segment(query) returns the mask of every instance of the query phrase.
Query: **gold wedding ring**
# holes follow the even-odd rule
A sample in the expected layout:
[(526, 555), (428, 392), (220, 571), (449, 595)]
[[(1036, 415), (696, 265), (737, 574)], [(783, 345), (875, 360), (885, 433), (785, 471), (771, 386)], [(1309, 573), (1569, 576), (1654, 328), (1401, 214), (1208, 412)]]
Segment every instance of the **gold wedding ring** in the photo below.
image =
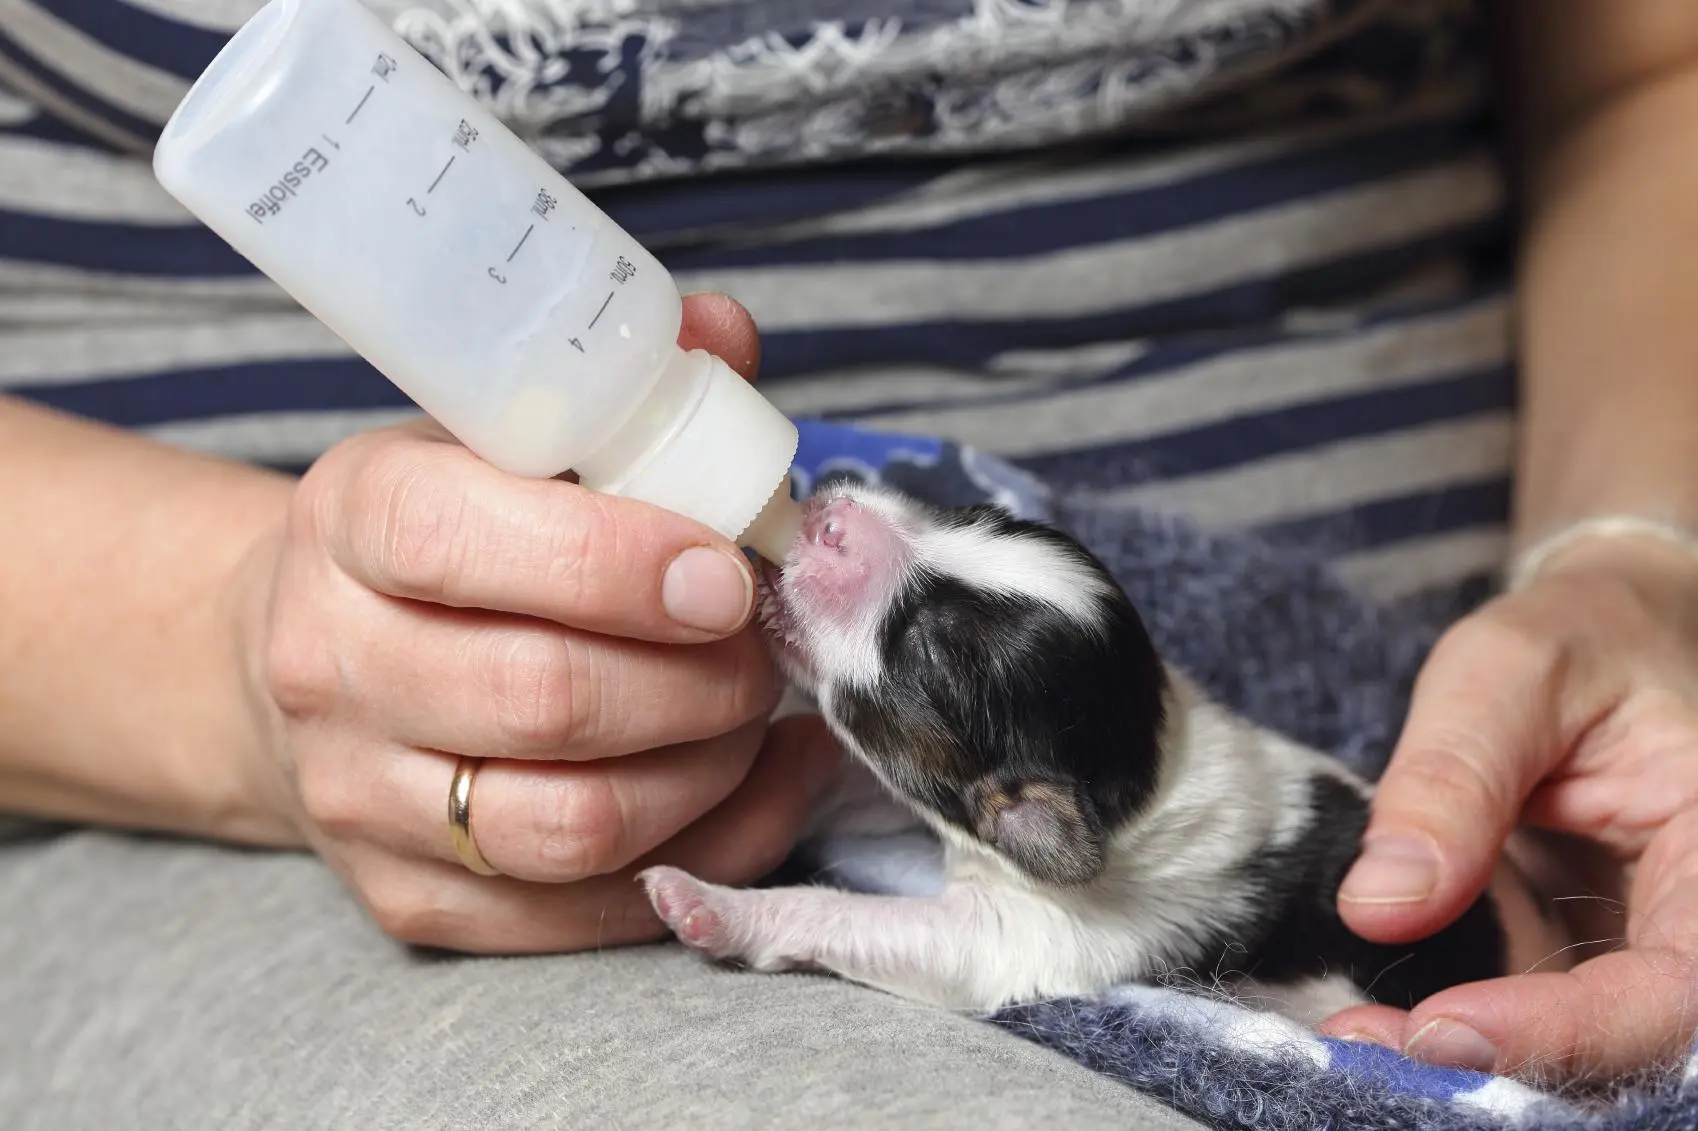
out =
[(448, 817), (456, 856), (466, 868), (479, 875), (492, 876), (500, 874), (485, 859), (477, 846), (471, 827), (471, 794), (475, 776), (481, 765), (481, 759), (465, 756), (459, 759), (451, 784), (448, 800)]

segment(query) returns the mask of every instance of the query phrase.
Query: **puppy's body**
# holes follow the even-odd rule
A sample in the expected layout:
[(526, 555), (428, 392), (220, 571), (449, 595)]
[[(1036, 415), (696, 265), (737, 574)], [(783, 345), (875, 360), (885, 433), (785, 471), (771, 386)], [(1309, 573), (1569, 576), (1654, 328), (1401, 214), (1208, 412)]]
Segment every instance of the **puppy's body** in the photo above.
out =
[(1190, 682), (1161, 662), (1133, 606), (1099, 563), (1065, 535), (991, 511), (939, 512), (879, 490), (840, 487), (812, 501), (808, 522), (782, 574), (765, 578), (763, 615), (785, 667), (880, 789), (851, 781), (827, 822), (888, 833), (919, 822), (944, 843), (946, 884), (931, 897), (862, 895), (818, 886), (739, 890), (704, 884), (673, 868), (644, 873), (656, 910), (685, 944), (763, 970), (817, 968), (910, 998), (971, 1010), (1103, 990), (1125, 982), (1173, 980), (1234, 988), (1303, 1021), (1369, 998), (1404, 1008), (1445, 986), (1492, 976), (1556, 948), (1542, 931), (1518, 928), (1518, 946), (1510, 947), (1494, 902), (1484, 898), (1442, 934), (1409, 947), (1377, 947), (1348, 932), (1335, 912), (1337, 886), (1358, 852), (1370, 791), (1332, 759), (1254, 727), (1211, 702)]

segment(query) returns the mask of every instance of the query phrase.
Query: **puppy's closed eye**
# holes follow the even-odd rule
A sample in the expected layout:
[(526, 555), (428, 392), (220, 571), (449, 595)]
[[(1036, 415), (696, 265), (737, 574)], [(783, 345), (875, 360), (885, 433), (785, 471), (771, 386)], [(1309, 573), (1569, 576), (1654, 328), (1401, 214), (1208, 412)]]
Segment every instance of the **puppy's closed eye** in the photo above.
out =
[(1081, 885), (1096, 879), (1105, 865), (1102, 822), (1087, 798), (1075, 785), (1042, 781), (1018, 781), (982, 785), (977, 793), (975, 830), (981, 839), (995, 847), (1032, 878), (1059, 886)]

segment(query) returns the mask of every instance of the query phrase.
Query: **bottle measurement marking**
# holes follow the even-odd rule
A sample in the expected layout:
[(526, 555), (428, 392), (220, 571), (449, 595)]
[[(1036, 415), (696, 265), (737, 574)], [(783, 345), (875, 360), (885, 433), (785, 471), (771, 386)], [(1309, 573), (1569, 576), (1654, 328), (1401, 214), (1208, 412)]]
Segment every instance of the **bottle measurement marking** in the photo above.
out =
[(515, 246), (506, 258), (506, 262), (510, 263), (527, 241), (535, 226), (534, 223), (528, 227)]
[(426, 191), (426, 195), (430, 195), (440, 183), (455, 161), (457, 155), (451, 155), (448, 161), (432, 182)]
[(375, 90), (375, 84), (371, 84), (358, 103), (350, 113), (345, 120), (345, 125), (350, 124), (363, 108)]
[(614, 296), (614, 292), (610, 292), (595, 316), (588, 324), (587, 329), (593, 329), (597, 322), (604, 313)]

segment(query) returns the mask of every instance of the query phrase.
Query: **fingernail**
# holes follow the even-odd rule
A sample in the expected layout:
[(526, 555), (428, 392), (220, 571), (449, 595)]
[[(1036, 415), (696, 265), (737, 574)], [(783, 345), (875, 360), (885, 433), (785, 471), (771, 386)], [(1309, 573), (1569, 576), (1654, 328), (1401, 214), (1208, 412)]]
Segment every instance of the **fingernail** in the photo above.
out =
[(1396, 1052), (1385, 1037), (1361, 1030), (1354, 1030), (1336, 1037), (1337, 1039), (1352, 1043), (1375, 1046)]
[(1402, 834), (1389, 834), (1366, 840), (1362, 854), (1341, 885), (1339, 896), (1342, 900), (1360, 904), (1394, 904), (1419, 902), (1432, 894), (1438, 883), (1439, 865), (1436, 852), (1429, 842), (1420, 837)]
[(706, 547), (694, 547), (683, 552), (669, 564), (663, 577), (662, 602), (669, 617), (681, 625), (706, 632), (723, 633), (737, 629), (748, 617), (753, 602), (753, 584), (751, 572), (740, 560), (718, 550)]
[(1494, 1045), (1474, 1029), (1458, 1021), (1442, 1018), (1430, 1022), (1417, 1031), (1404, 1047), (1405, 1054), (1432, 1065), (1491, 1072), (1497, 1063), (1498, 1052)]

